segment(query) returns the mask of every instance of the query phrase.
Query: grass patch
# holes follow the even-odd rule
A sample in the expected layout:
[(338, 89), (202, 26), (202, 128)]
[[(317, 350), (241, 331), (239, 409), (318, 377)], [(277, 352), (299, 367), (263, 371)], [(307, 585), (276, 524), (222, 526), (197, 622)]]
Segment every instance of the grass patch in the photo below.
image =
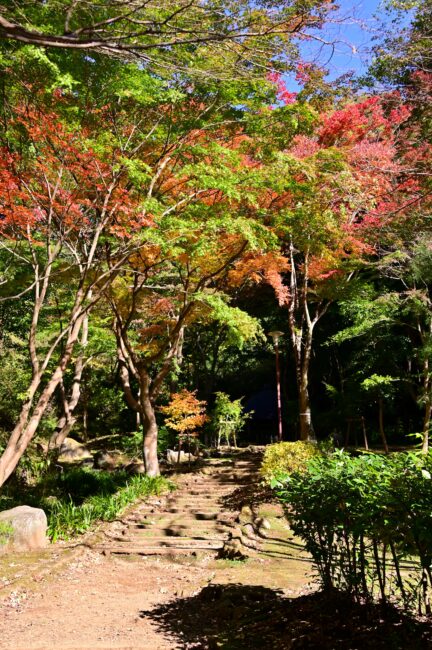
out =
[(7, 522), (0, 521), (0, 546), (3, 545), (7, 544), (10, 538), (13, 534), (13, 527)]
[[(151, 495), (156, 495), (173, 488), (173, 484), (163, 477), (131, 476), (123, 471), (113, 472), (101, 471), (85, 468), (72, 468), (61, 473), (48, 475), (35, 486), (31, 488), (7, 486), (0, 496), (0, 511), (24, 504), (41, 508), (45, 511), (48, 519), (48, 534), (52, 541), (60, 539), (68, 539), (74, 535), (86, 532), (98, 521), (112, 521), (122, 514), (125, 509), (136, 501)], [(2, 532), (0, 528), (0, 544), (2, 539)]]
[(72, 535), (86, 532), (97, 521), (112, 521), (122, 514), (126, 507), (138, 500), (153, 494), (158, 494), (170, 488), (170, 484), (166, 479), (159, 477), (134, 476), (114, 493), (108, 493), (94, 494), (85, 498), (79, 505), (75, 504), (72, 499), (65, 501), (60, 500), (51, 502), (46, 509), (49, 523), (48, 533), (53, 542), (59, 539), (69, 539)]

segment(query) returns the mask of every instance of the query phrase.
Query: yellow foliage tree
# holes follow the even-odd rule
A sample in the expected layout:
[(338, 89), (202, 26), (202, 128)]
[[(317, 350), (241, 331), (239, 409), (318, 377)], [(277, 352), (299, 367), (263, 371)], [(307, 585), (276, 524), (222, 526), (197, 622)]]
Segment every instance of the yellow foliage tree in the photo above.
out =
[(172, 394), (169, 404), (160, 408), (161, 412), (168, 416), (165, 422), (166, 426), (172, 429), (178, 433), (179, 443), (179, 457), (183, 441), (187, 440), (190, 455), (190, 438), (198, 436), (198, 431), (208, 420), (206, 413), (206, 401), (197, 399), (196, 395), (196, 391), (190, 391), (184, 389), (179, 392)]

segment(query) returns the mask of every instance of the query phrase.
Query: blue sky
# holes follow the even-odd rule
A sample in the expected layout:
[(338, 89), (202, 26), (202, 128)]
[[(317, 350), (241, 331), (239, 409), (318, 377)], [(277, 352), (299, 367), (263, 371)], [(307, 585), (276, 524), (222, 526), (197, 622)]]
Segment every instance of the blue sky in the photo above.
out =
[(325, 31), (329, 39), (335, 42), (335, 48), (332, 54), (328, 48), (331, 59), (327, 65), (331, 77), (333, 78), (352, 70), (356, 72), (362, 72), (366, 70), (371, 47), (374, 39), (380, 32), (382, 23), (386, 19), (384, 11), (379, 9), (380, 0), (360, 0), (356, 2), (349, 2), (349, 0), (341, 0), (337, 18), (341, 22), (329, 26)]
[[(383, 25), (389, 25), (393, 17), (382, 8), (384, 3), (379, 0), (339, 0), (339, 9), (333, 17), (333, 22), (325, 26), (317, 35), (327, 41), (333, 43), (333, 46), (321, 44), (316, 41), (303, 43), (301, 47), (305, 60), (309, 61), (314, 60), (328, 69), (330, 79), (336, 78), (343, 74), (350, 72), (361, 73), (366, 71), (370, 57), (371, 49), (375, 41), (383, 32)], [(293, 87), (293, 81), (289, 79), (289, 86)], [(407, 14), (407, 23), (410, 18)]]

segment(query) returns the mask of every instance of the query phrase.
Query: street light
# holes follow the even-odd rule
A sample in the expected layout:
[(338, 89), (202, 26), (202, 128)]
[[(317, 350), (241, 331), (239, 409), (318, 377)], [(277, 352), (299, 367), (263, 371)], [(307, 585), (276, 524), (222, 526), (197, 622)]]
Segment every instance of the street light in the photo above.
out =
[(281, 397), (280, 376), (279, 353), (279, 349), (278, 342), (280, 337), (283, 336), (283, 332), (279, 331), (271, 331), (268, 335), (272, 337), (275, 349), (276, 357), (276, 369), (277, 391), (278, 418), (278, 441), (281, 442), (282, 440), (282, 414)]

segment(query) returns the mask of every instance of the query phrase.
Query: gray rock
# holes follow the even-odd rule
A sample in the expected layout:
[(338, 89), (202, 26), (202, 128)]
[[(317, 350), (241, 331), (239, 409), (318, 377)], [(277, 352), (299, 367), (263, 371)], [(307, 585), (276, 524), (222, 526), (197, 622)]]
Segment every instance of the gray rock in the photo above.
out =
[(254, 528), (252, 524), (251, 523), (247, 523), (242, 527), (242, 531), (245, 536), (252, 540), (256, 540), (256, 536)]
[(4, 546), (4, 550), (36, 550), (46, 547), (48, 543), (47, 533), (47, 518), (45, 512), (41, 509), (28, 506), (19, 506), (8, 510), (0, 512), (0, 521), (12, 528), (11, 535)]
[(178, 451), (167, 449), (167, 463), (171, 465), (175, 465), (181, 463), (179, 464), (193, 462), (197, 459), (194, 455), (187, 453), (189, 452), (180, 451), (180, 458)]
[(70, 464), (81, 463), (84, 461), (93, 461), (93, 456), (86, 446), (71, 438), (66, 438), (60, 447), (58, 461), (61, 464)]
[(135, 461), (126, 466), (126, 470), (128, 473), (132, 475), (145, 474), (145, 466), (143, 462)]
[(125, 460), (123, 454), (116, 450), (110, 451), (104, 450), (100, 450), (95, 454), (94, 459), (94, 464), (95, 468), (100, 469), (109, 470), (113, 470), (123, 465)]

